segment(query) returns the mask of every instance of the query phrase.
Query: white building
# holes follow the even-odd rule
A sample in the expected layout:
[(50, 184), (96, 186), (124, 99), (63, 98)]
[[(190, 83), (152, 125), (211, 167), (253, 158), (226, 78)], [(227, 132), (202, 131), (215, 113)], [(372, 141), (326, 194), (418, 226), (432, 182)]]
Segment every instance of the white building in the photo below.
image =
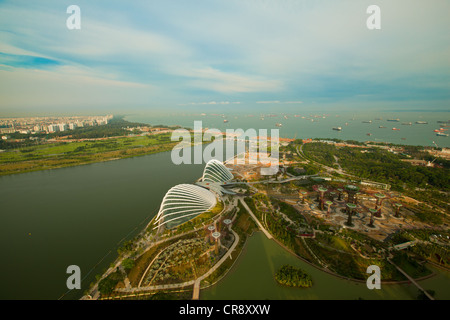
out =
[(52, 124), (48, 126), (48, 132), (50, 132), (51, 133), (60, 131), (60, 129), (59, 125), (53, 124)]
[(58, 125), (59, 127), (59, 131), (64, 131), (68, 130), (69, 126), (68, 125), (63, 123), (64, 124), (60, 124)]

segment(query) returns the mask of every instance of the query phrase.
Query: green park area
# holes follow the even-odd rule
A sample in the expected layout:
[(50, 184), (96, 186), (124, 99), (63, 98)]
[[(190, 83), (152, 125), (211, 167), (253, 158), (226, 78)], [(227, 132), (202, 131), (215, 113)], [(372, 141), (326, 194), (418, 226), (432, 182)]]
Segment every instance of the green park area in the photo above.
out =
[(6, 150), (0, 153), (0, 175), (4, 175), (18, 173), (72, 166), (125, 158), (149, 154), (171, 150), (178, 143), (170, 141), (170, 133), (162, 133), (164, 134), (141, 136), (129, 136), (79, 141), (73, 141), (69, 142), (64, 140), (32, 145), (15, 149), (16, 148)]

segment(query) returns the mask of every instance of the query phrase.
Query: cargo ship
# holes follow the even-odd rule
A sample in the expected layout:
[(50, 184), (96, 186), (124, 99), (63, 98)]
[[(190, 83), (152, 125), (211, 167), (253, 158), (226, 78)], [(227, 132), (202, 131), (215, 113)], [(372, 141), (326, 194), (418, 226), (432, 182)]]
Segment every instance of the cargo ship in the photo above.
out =
[(439, 132), (435, 134), (438, 136), (443, 136), (447, 137), (450, 135), (448, 134), (443, 132)]
[(399, 122), (401, 120), (397, 118), (398, 119), (387, 119), (387, 121), (395, 122)]
[(414, 123), (419, 124), (428, 124), (428, 122), (424, 121), (417, 121)]

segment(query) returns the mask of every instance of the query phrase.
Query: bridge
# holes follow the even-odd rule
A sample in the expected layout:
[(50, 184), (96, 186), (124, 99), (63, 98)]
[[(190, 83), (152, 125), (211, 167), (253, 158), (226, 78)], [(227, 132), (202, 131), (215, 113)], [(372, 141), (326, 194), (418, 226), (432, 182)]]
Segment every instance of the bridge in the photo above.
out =
[(396, 250), (400, 250), (405, 249), (411, 246), (413, 246), (419, 241), (415, 240), (413, 241), (411, 241), (395, 245), (392, 247)]
[(434, 297), (433, 297), (425, 290), (411, 277), (403, 270), (398, 266), (389, 259), (391, 258), (387, 258), (387, 261), (390, 263), (400, 272), (413, 284), (421, 291), (431, 300), (435, 300)]

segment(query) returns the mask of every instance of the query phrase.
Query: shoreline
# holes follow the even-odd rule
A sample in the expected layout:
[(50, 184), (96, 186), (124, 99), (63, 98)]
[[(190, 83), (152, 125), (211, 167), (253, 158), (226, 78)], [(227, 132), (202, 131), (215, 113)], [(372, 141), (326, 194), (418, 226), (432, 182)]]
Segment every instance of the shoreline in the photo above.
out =
[[(155, 150), (148, 150), (141, 153), (135, 154), (118, 154), (113, 157), (109, 158), (104, 158), (96, 160), (94, 159), (86, 161), (77, 162), (73, 163), (63, 163), (66, 161), (76, 161), (77, 157), (65, 159), (54, 159), (52, 161), (58, 161), (62, 163), (59, 165), (44, 167), (36, 167), (19, 171), (10, 171), (2, 172), (2, 166), (21, 164), (30, 164), (31, 161), (44, 162), (52, 159), (44, 159), (26, 161), (14, 162), (4, 164), (0, 164), (0, 177), (33, 172), (50, 170), (64, 168), (73, 167), (106, 162), (131, 158), (166, 152), (171, 150), (179, 142), (170, 142), (165, 144), (155, 145)], [(126, 152), (130, 150), (135, 150), (138, 148), (131, 148), (129, 149), (124, 149), (120, 150), (110, 151), (108, 152)], [(157, 147), (162, 145), (164, 150), (158, 150)], [(96, 153), (91, 156), (101, 155), (104, 153)], [(83, 158), (83, 155), (79, 156)], [(153, 146), (149, 148), (154, 148)]]

